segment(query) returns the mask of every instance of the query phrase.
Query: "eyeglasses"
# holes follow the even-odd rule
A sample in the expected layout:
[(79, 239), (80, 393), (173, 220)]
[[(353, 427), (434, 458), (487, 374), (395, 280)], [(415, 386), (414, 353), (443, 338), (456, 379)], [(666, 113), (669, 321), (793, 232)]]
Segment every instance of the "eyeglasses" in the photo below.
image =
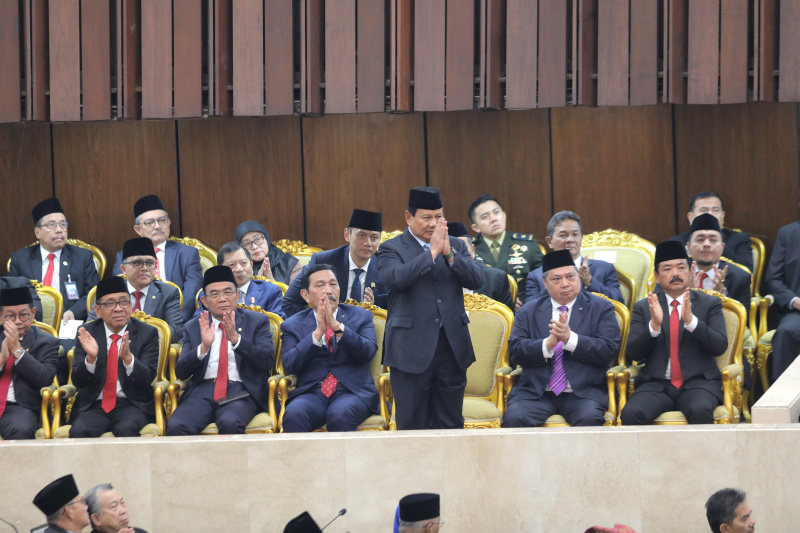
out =
[(100, 303), (95, 304), (110, 311), (115, 309), (118, 304), (121, 309), (127, 309), (131, 307), (131, 299), (124, 299), (126, 300), (114, 301), (108, 301)]
[(38, 225), (39, 228), (45, 227), (52, 232), (57, 226), (63, 229), (67, 229), (70, 224), (66, 221), (56, 222), (52, 221), (47, 223)]
[(223, 296), (229, 298), (236, 294), (239, 291), (232, 289), (228, 289), (221, 291), (211, 291), (205, 296), (212, 299), (217, 299)]
[(430, 528), (434, 526), (439, 526), (440, 528), (444, 525), (444, 521), (441, 520), (437, 522), (431, 522), (427, 523), (423, 526), (423, 530), (424, 529)]
[(237, 262), (231, 261), (224, 263), (224, 266), (226, 266), (232, 269), (238, 266), (243, 268), (247, 268), (247, 267), (250, 263), (250, 261), (246, 259), (243, 259)]
[(156, 219), (149, 219), (140, 223), (143, 226), (148, 229), (152, 228), (157, 224), (160, 226), (164, 227), (168, 221), (168, 217), (160, 217)]
[(85, 503), (85, 498), (79, 498), (79, 499), (68, 503), (68, 504), (65, 505), (68, 506), (74, 505), (80, 503)]
[(16, 321), (18, 318), (22, 322), (26, 322), (32, 317), (31, 313), (24, 312), (17, 315), (10, 314), (6, 315), (3, 315), (3, 319), (7, 321)]
[(130, 261), (126, 263), (123, 263), (123, 265), (130, 265), (136, 269), (140, 269), (143, 267), (147, 269), (151, 270), (155, 269), (157, 264), (156, 261), (150, 260), (145, 261), (137, 260), (133, 260), (135, 261)]
[(263, 236), (257, 237), (251, 241), (243, 241), (240, 243), (244, 248), (248, 249), (254, 246), (258, 246), (262, 245), (265, 241), (266, 237), (262, 235)]

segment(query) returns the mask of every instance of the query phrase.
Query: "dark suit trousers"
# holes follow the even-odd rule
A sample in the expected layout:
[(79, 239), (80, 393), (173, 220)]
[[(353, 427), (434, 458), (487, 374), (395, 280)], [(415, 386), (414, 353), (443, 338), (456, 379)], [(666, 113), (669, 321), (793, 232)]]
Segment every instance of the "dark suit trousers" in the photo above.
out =
[(85, 411), (78, 415), (76, 420), (72, 424), (69, 437), (74, 438), (96, 438), (109, 431), (116, 437), (138, 437), (141, 429), (153, 421), (149, 415), (134, 405), (126, 398), (117, 397), (115, 408), (107, 414), (102, 408), (101, 400), (94, 401)]
[(664, 412), (677, 410), (682, 412), (690, 424), (714, 424), (713, 410), (720, 405), (719, 399), (712, 393), (704, 389), (676, 389), (671, 383), (667, 383), (663, 392), (636, 391), (628, 400), (620, 415), (622, 425), (649, 425)]
[[(196, 386), (191, 392), (190, 396), (182, 400), (169, 420), (167, 425), (166, 434), (171, 436), (182, 435), (197, 435), (211, 423), (216, 423), (219, 434), (244, 434), (246, 427), (260, 410), (252, 396), (231, 402), (223, 406), (219, 406), (213, 398), (215, 384), (215, 380), (207, 380)], [(229, 381), (227, 387), (227, 395), (230, 396), (246, 390), (242, 382), (238, 381)]]
[(444, 429), (463, 428), (463, 398), (466, 385), (466, 371), (460, 369), (446, 335), (444, 328), (440, 328), (438, 342), (435, 354), (430, 365), (424, 372), (416, 374), (403, 372), (395, 368), (391, 368), (391, 382), (396, 404), (396, 419), (397, 429)]
[(297, 397), (290, 399), (286, 406), (282, 426), (284, 432), (311, 432), (325, 424), (327, 431), (356, 431), (359, 424), (368, 418), (370, 413), (369, 407), (356, 395), (346, 389), (342, 384), (338, 383), (336, 391), (328, 399), (321, 393), (321, 382)]
[(773, 350), (771, 358), (771, 379), (774, 381), (789, 367), (797, 356), (800, 348), (800, 312), (793, 311), (786, 314), (782, 317), (773, 338), (772, 345)]
[(39, 419), (38, 412), (33, 411), (16, 403), (8, 402), (0, 419), (0, 436), (4, 440), (10, 440), (33, 439), (39, 426)]
[(572, 426), (603, 426), (606, 407), (591, 399), (582, 399), (571, 393), (563, 393), (557, 397), (552, 391), (546, 391), (541, 398), (534, 400), (517, 400), (509, 404), (503, 416), (502, 427), (534, 427), (541, 426), (551, 415), (560, 414)]

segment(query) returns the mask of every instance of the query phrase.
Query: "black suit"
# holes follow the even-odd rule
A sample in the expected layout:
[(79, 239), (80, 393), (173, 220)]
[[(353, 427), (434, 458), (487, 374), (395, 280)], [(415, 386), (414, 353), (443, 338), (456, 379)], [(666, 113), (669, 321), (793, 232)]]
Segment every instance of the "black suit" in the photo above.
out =
[[(0, 417), (0, 435), (5, 440), (34, 438), (36, 430), (39, 426), (39, 417), (42, 399), (39, 389), (52, 385), (58, 363), (59, 343), (55, 337), (40, 330), (35, 326), (31, 326), (30, 330), (19, 342), (25, 353), (13, 367), (12, 374), (15, 402), (6, 404), (6, 409)], [(5, 340), (5, 332), (0, 330), (0, 344)], [(0, 370), (0, 377), (5, 372), (4, 365)]]
[[(731, 230), (727, 228), (722, 228), (722, 239), (725, 245), (722, 255), (726, 258), (743, 265), (752, 272), (753, 268), (753, 261), (752, 248), (749, 234), (743, 232)], [(692, 232), (684, 232), (669, 239), (685, 245), (689, 240)]]
[[(60, 288), (64, 305), (64, 312), (71, 311), (77, 320), (85, 320), (87, 316), (86, 303), (86, 298), (90, 289), (97, 285), (99, 278), (92, 253), (85, 249), (68, 244), (62, 249), (59, 260)], [(9, 275), (14, 276), (20, 276), (41, 281), (43, 264), (40, 246), (36, 245), (19, 250), (12, 254)], [(70, 300), (67, 294), (66, 283), (70, 280), (75, 282), (79, 298), (75, 300)]]
[(649, 327), (651, 316), (647, 298), (635, 302), (626, 352), (627, 361), (635, 360), (645, 364), (635, 382), (636, 392), (632, 395), (621, 414), (623, 425), (649, 424), (664, 412), (677, 409), (682, 411), (690, 423), (713, 423), (713, 411), (722, 401), (721, 373), (714, 358), (725, 352), (728, 343), (725, 323), (720, 299), (698, 291), (691, 291), (691, 309), (698, 322), (693, 332), (688, 332), (681, 318), (679, 332), (679, 358), (683, 384), (678, 390), (665, 378), (669, 361), (670, 311), (667, 307), (667, 299), (664, 293), (658, 295), (663, 314), (660, 333), (655, 337), (651, 335)]
[(779, 313), (779, 323), (772, 340), (771, 377), (774, 381), (792, 364), (800, 349), (800, 313), (792, 307), (792, 300), (800, 295), (800, 229), (800, 222), (795, 222), (780, 228), (765, 277), (765, 291), (774, 296)]
[(126, 398), (118, 397), (115, 408), (109, 413), (105, 413), (98, 398), (105, 385), (108, 354), (108, 348), (104, 321), (96, 320), (84, 326), (98, 344), (98, 356), (96, 360), (94, 374), (86, 368), (86, 352), (79, 341), (76, 345), (72, 376), (73, 384), (80, 389), (72, 410), (73, 419), (70, 437), (97, 437), (109, 430), (116, 436), (138, 436), (141, 429), (154, 420), (155, 415), (152, 382), (156, 376), (159, 354), (159, 332), (152, 326), (131, 318), (126, 330), (130, 340), (130, 351), (134, 359), (133, 370), (129, 376), (121, 358), (118, 363), (118, 379)]
[(515, 309), (515, 305), (512, 299), (510, 285), (506, 272), (496, 268), (485, 265), (486, 264), (476, 262), (483, 273), (485, 281), (483, 285), (475, 292), (489, 297), (507, 306), (513, 313)]
[(403, 234), (382, 243), (377, 253), (381, 278), (388, 287), (388, 313), (384, 341), (384, 364), (391, 367), (394, 396), (397, 402), (396, 421), (398, 429), (450, 428), (463, 427), (463, 393), (466, 386), (466, 369), (476, 360), (468, 328), (469, 319), (464, 309), (463, 288), (475, 290), (481, 287), (485, 280), (482, 272), (469, 254), (463, 241), (454, 237), (449, 237), (451, 249), (455, 255), (450, 265), (441, 253), (433, 261), (431, 251), (426, 251), (407, 229)]

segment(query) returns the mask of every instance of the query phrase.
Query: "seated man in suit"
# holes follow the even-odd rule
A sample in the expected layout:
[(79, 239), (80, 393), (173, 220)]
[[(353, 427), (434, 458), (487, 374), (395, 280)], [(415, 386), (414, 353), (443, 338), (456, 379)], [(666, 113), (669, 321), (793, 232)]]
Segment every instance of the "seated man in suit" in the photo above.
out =
[[(181, 339), (184, 321), (180, 304), (180, 292), (174, 287), (160, 280), (154, 279), (157, 264), (155, 251), (151, 239), (140, 237), (126, 241), (123, 247), (122, 256), (122, 271), (127, 279), (127, 286), (132, 302), (132, 312), (141, 311), (151, 316), (164, 320), (170, 327), (172, 343), (177, 342)], [(88, 320), (93, 320), (97, 318), (93, 309), (89, 315)]]
[(372, 413), (378, 413), (378, 398), (370, 371), (370, 363), (377, 351), (377, 343), (372, 314), (361, 307), (339, 304), (339, 287), (334, 266), (318, 263), (306, 269), (302, 276), (301, 294), (311, 307), (289, 318), (281, 327), (282, 349), (282, 360), (285, 373), (297, 375), (297, 387), (290, 393), (283, 420), (283, 432), (311, 432), (325, 424), (328, 431), (354, 431)]
[[(263, 280), (253, 279), (253, 264), (249, 252), (237, 242), (229, 242), (221, 247), (217, 255), (217, 264), (227, 266), (232, 269), (235, 277), (238, 291), (238, 303), (242, 304), (259, 306), (264, 310), (274, 313), (285, 319), (282, 307), (282, 291), (276, 284)], [(202, 312), (208, 309), (200, 302), (195, 313), (195, 317), (199, 316)], [(204, 294), (202, 289), (198, 295), (198, 301)]]
[(299, 275), (302, 269), (302, 265), (297, 258), (273, 245), (269, 234), (261, 223), (255, 220), (250, 220), (242, 223), (237, 227), (235, 234), (235, 240), (248, 250), (254, 263), (254, 270), (257, 274), (273, 281), (277, 281), (288, 285)]
[[(156, 254), (156, 274), (159, 278), (173, 282), (179, 287), (185, 297), (182, 311), (185, 322), (193, 317), (195, 305), (194, 296), (200, 288), (202, 277), (202, 271), (198, 250), (179, 242), (169, 241), (171, 221), (163, 203), (158, 195), (148, 195), (138, 200), (134, 205), (134, 230), (141, 237), (146, 237), (152, 241)], [(117, 253), (113, 272), (116, 276), (122, 272), (122, 250)]]
[(42, 401), (39, 389), (52, 385), (58, 364), (59, 344), (56, 338), (33, 325), (35, 310), (30, 293), (26, 287), (0, 290), (0, 316), (2, 316), (4, 329), (0, 334), (0, 437), (5, 440), (33, 439), (39, 425), (39, 416)]
[(12, 254), (9, 275), (39, 280), (45, 285), (53, 287), (61, 292), (64, 305), (62, 320), (85, 320), (87, 316), (86, 297), (90, 289), (98, 283), (99, 277), (91, 251), (68, 244), (68, 223), (60, 203), (55, 197), (36, 204), (32, 211), (35, 237), (39, 240), (39, 245), (24, 248)]
[(474, 257), (477, 263), (500, 269), (516, 279), (518, 286), (517, 302), (511, 307), (512, 311), (518, 310), (526, 300), (526, 282), (528, 274), (541, 265), (542, 255), (539, 245), (533, 234), (516, 233), (506, 230), (506, 214), (495, 197), (485, 194), (473, 201), (468, 211), (472, 229), (479, 234), (474, 238)]
[(678, 410), (682, 412), (690, 424), (714, 423), (713, 412), (723, 401), (721, 377), (715, 358), (725, 352), (728, 342), (725, 323), (719, 298), (697, 291), (691, 291), (692, 275), (690, 260), (683, 245), (671, 240), (657, 244), (655, 256), (656, 279), (664, 292), (660, 294), (649, 293), (648, 298), (635, 302), (626, 352), (626, 359), (645, 363), (635, 383), (635, 391), (621, 412), (621, 420), (623, 425), (638, 425), (649, 424), (664, 412)]
[[(743, 265), (751, 271), (753, 270), (753, 259), (750, 235), (740, 231), (734, 231), (724, 227), (725, 213), (721, 197), (714, 192), (704, 191), (696, 194), (690, 201), (687, 219), (691, 225), (695, 217), (705, 213), (711, 214), (718, 219), (721, 228), (722, 240), (725, 244), (721, 255), (730, 260)], [(688, 243), (692, 230), (669, 238), (682, 244)]]
[(167, 435), (198, 435), (209, 423), (217, 423), (219, 434), (244, 434), (247, 425), (259, 412), (268, 410), (268, 380), (273, 364), (273, 341), (268, 317), (261, 313), (237, 308), (238, 293), (234, 274), (228, 266), (221, 265), (208, 268), (203, 277), (203, 304), (209, 309), (185, 325), (181, 351), (176, 364), (176, 374), (179, 379), (189, 380), (178, 406), (168, 422)]
[(88, 490), (83, 496), (87, 506), (92, 528), (92, 533), (147, 533), (142, 529), (129, 526), (130, 520), (124, 498), (120, 494), (110, 483), (104, 483), (96, 486)]
[(47, 518), (48, 526), (43, 533), (81, 533), (87, 525), (91, 525), (85, 501), (80, 494), (72, 474), (68, 474), (52, 482), (36, 494), (33, 501), (34, 505), (42, 511)]
[[(482, 262), (476, 261), (476, 263), (483, 272), (485, 280), (484, 284), (478, 290), (474, 291), (476, 293), (485, 295), (507, 306), (510, 310), (514, 311), (514, 302), (512, 301), (510, 285), (506, 272), (497, 268), (491, 267)], [(447, 226), (449, 235), (461, 239), (466, 245), (471, 256), (475, 259), (475, 247), (470, 237), (464, 224), (457, 222), (450, 222)], [(468, 288), (465, 292), (471, 292)]]
[(620, 328), (611, 303), (597, 296), (582, 290), (578, 269), (568, 250), (561, 250), (544, 255), (542, 266), (546, 293), (535, 300), (528, 300), (517, 314), (508, 344), (511, 363), (522, 367), (522, 374), (508, 396), (508, 407), (503, 416), (502, 427), (532, 427), (541, 425), (553, 414), (561, 414), (571, 426), (584, 426), (603, 425), (605, 412), (609, 406), (605, 374), (620, 346)]
[[(588, 292), (594, 292), (603, 294), (614, 300), (624, 303), (614, 265), (605, 261), (594, 259), (590, 260), (580, 255), (583, 233), (581, 218), (575, 213), (570, 211), (562, 211), (555, 214), (548, 223), (546, 242), (553, 251), (568, 249), (578, 270), (582, 287)], [(526, 288), (528, 300), (534, 300), (545, 293), (542, 281), (542, 269), (538, 268), (528, 275)]]
[(127, 283), (124, 279), (116, 276), (102, 280), (97, 286), (94, 311), (99, 319), (87, 324), (78, 331), (79, 342), (75, 350), (72, 377), (73, 384), (79, 389), (72, 412), (71, 438), (98, 437), (110, 430), (115, 437), (138, 436), (141, 429), (155, 419), (154, 393), (151, 384), (156, 375), (159, 353), (159, 337), (156, 328), (132, 318), (132, 305)]
[[(387, 305), (387, 290), (384, 284), (380, 281), (378, 271), (378, 261), (372, 259), (376, 252), (380, 241), (382, 229), (382, 214), (354, 208), (349, 224), (344, 230), (344, 237), (348, 244), (334, 249), (313, 254), (306, 268), (319, 264), (329, 264), (334, 266), (335, 270), (344, 283), (346, 271), (348, 283), (340, 292), (340, 303), (350, 298), (360, 302), (368, 302), (385, 309)], [(283, 301), (283, 309), (288, 317), (309, 308), (301, 295), (300, 276), (291, 283)]]

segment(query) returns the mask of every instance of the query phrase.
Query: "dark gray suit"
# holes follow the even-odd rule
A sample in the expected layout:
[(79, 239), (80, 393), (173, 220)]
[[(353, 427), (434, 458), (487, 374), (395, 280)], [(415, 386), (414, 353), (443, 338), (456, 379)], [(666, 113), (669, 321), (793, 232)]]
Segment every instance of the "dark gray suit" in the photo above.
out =
[(512, 301), (510, 285), (506, 272), (496, 268), (485, 265), (486, 264), (476, 262), (483, 273), (485, 280), (484, 284), (475, 292), (489, 297), (507, 306), (514, 313), (516, 304)]
[(800, 349), (800, 313), (792, 307), (792, 300), (800, 295), (800, 226), (800, 222), (795, 222), (780, 228), (765, 277), (765, 291), (774, 296), (776, 305), (779, 311), (779, 323), (772, 341), (772, 366), (771, 377), (774, 381), (788, 368), (797, 356)]

